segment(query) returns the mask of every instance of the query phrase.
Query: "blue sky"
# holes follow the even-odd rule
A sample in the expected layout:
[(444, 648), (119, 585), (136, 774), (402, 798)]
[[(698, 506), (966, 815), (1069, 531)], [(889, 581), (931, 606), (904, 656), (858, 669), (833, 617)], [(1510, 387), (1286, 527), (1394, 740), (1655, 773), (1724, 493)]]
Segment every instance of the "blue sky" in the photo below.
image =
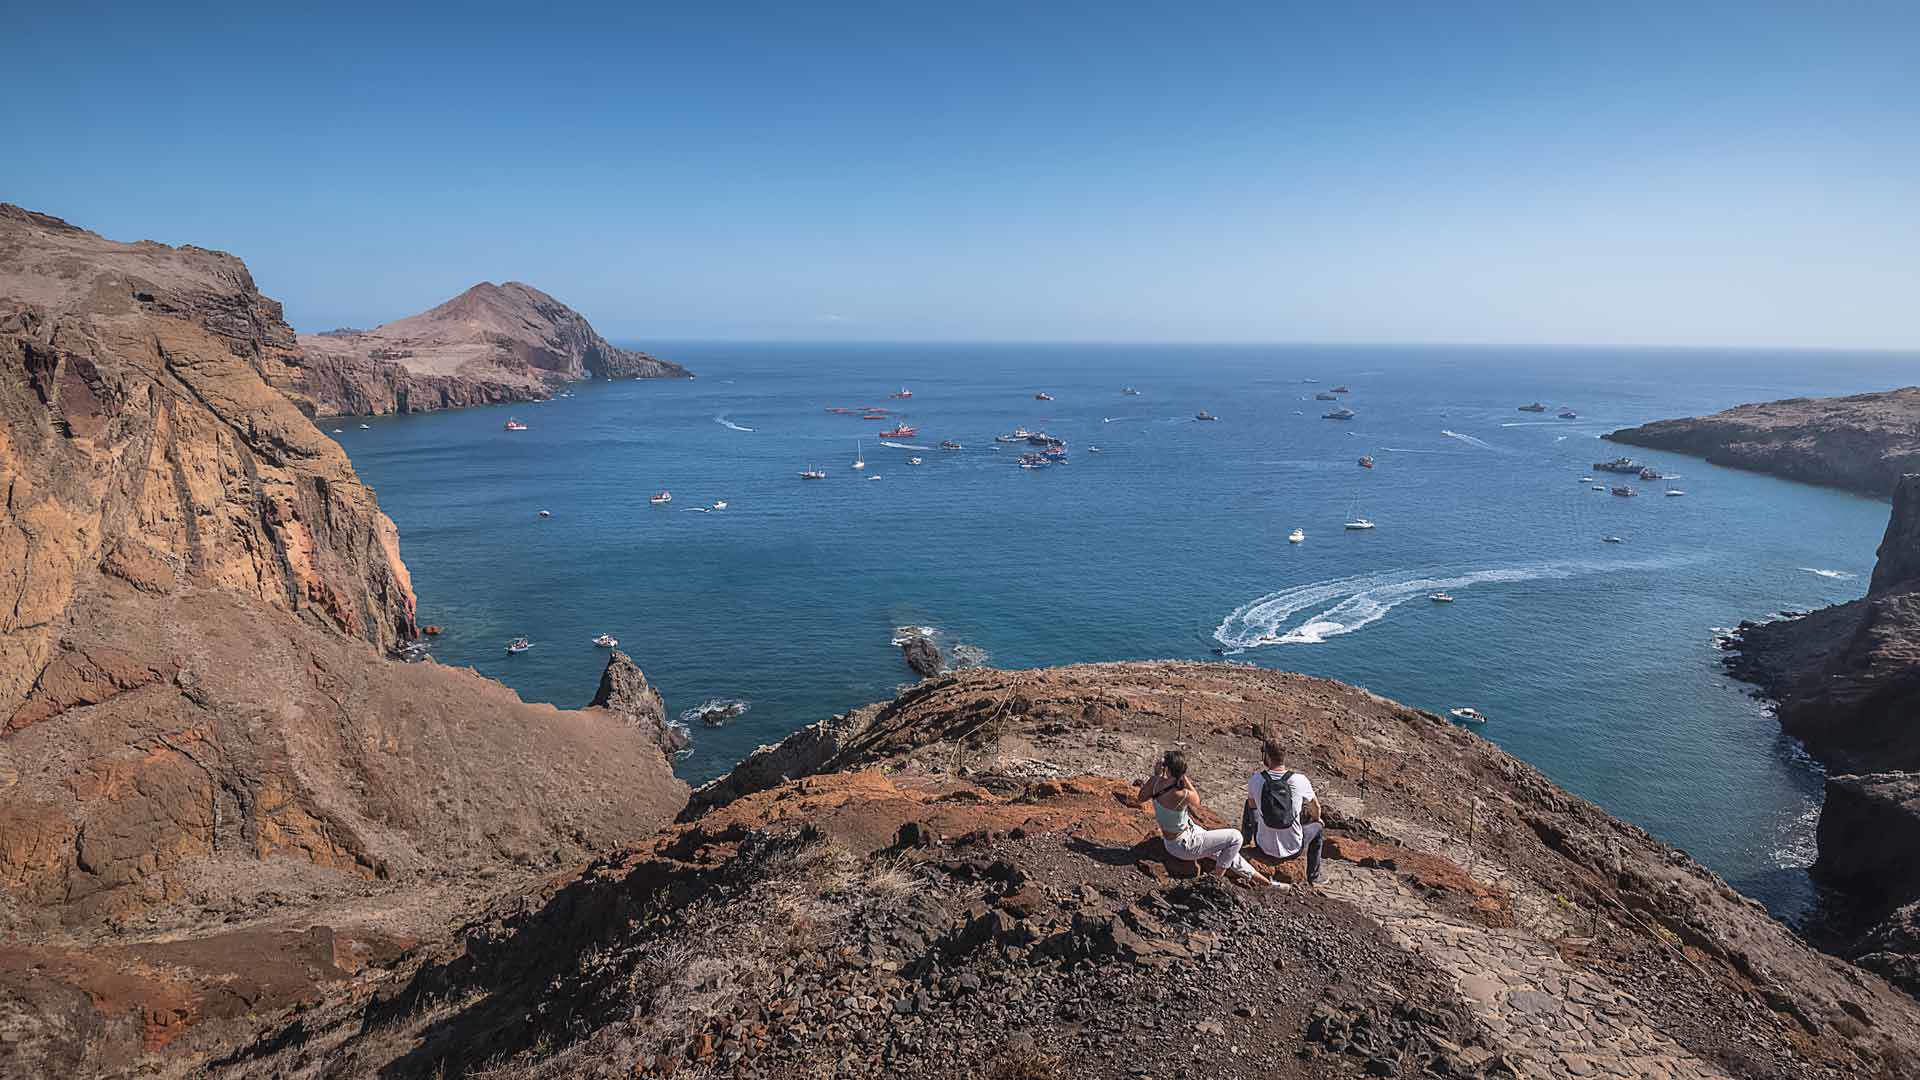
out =
[(119, 238), (190, 242), (240, 253), (300, 329), (373, 324), (425, 308), (480, 280), (527, 280), (581, 309), (610, 337), (669, 338), (1638, 343), (1920, 347), (1920, 4), (1098, 4), (622, 5), (309, 6), (299, 13), (152, 4), (10, 12), (10, 62), (0, 66), (0, 196)]

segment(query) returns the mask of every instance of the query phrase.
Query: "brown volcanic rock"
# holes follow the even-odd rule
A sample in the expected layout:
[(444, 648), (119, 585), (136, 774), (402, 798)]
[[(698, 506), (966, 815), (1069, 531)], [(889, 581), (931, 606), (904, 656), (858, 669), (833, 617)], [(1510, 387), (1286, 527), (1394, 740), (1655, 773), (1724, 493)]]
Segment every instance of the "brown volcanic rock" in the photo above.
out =
[[(346, 941), (385, 940), (389, 923), (417, 927), (486, 882), (529, 873), (656, 829), (685, 802), (655, 735), (600, 711), (535, 705), (471, 671), (388, 661), (384, 652), (414, 635), (414, 602), (394, 528), (339, 449), (267, 381), (289, 365), (294, 337), (235, 257), (199, 249), (114, 243), (46, 216), (0, 206), (0, 591), (0, 866), (0, 1041), (50, 1071), (105, 1049), (154, 1045), (154, 1029), (247, 1015), (358, 971), (357, 962), (308, 963), (286, 934), (307, 932), (318, 910)], [(241, 927), (277, 945), (187, 947)]]
[(420, 411), (545, 398), (557, 384), (581, 379), (687, 377), (690, 373), (675, 363), (611, 345), (581, 315), (545, 293), (524, 284), (484, 282), (436, 308), (372, 329), (300, 335), (299, 368), (279, 383), (318, 414), (351, 415)]
[(1827, 399), (1802, 398), (1743, 405), (1706, 417), (1666, 420), (1612, 432), (1604, 438), (1621, 443), (1700, 456), (1713, 463), (1764, 472), (1794, 480), (1844, 488), (1884, 499), (1903, 474), (1920, 470), (1920, 386)]

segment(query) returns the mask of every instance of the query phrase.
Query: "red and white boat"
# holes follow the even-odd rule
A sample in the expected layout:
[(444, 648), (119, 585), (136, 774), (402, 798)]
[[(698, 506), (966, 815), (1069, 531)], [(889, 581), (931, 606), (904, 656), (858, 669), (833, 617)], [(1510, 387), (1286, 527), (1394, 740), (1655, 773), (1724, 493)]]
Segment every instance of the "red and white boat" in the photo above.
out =
[(523, 431), (528, 430), (528, 426), (510, 417), (505, 424), (505, 430), (510, 431)]
[(890, 399), (911, 399), (913, 395), (912, 391), (904, 386), (902, 386), (899, 391), (890, 395)]
[(896, 427), (881, 432), (881, 437), (905, 438), (917, 435), (917, 429), (901, 421)]

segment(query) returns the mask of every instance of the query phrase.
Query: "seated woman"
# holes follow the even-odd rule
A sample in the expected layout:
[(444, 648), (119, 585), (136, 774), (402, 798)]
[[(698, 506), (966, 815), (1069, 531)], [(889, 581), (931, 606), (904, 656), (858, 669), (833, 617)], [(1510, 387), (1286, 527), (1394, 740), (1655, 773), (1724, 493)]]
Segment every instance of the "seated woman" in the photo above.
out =
[(1151, 802), (1166, 850), (1175, 857), (1186, 861), (1213, 860), (1216, 875), (1223, 876), (1231, 871), (1247, 884), (1262, 887), (1289, 887), (1264, 876), (1240, 855), (1245, 840), (1242, 833), (1234, 829), (1205, 830), (1198, 827), (1193, 816), (1203, 805), (1196, 789), (1187, 773), (1188, 765), (1185, 756), (1180, 750), (1167, 751), (1150, 777), (1140, 785), (1134, 806)]

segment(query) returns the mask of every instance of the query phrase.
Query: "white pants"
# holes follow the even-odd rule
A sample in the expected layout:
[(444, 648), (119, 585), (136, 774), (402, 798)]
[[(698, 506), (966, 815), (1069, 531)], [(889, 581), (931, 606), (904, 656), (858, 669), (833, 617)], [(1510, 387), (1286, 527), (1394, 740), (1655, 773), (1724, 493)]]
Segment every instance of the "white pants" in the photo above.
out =
[(1240, 855), (1245, 839), (1238, 830), (1229, 828), (1205, 830), (1192, 826), (1176, 837), (1168, 838), (1163, 834), (1163, 842), (1167, 851), (1178, 858), (1190, 861), (1211, 858), (1220, 870), (1244, 876), (1252, 873), (1252, 868)]

